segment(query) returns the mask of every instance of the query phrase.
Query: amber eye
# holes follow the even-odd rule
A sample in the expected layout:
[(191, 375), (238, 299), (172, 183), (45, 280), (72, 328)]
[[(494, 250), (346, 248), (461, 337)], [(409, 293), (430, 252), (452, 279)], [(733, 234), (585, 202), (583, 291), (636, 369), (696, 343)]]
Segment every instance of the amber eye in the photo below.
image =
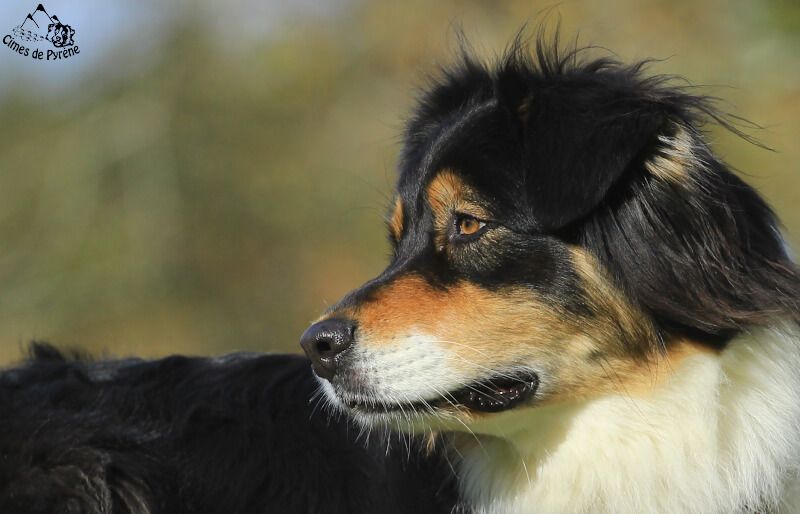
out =
[(456, 229), (457, 235), (464, 236), (468, 236), (476, 234), (486, 226), (486, 222), (467, 215), (459, 215), (456, 220)]

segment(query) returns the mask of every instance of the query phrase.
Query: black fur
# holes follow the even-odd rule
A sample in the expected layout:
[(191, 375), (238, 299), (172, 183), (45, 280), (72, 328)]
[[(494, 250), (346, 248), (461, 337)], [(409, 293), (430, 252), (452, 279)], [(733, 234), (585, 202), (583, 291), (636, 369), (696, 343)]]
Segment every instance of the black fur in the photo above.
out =
[[(486, 287), (527, 286), (570, 310), (586, 309), (575, 273), (567, 257), (569, 245), (581, 245), (603, 264), (617, 287), (659, 327), (661, 344), (677, 334), (687, 334), (718, 346), (738, 331), (782, 317), (799, 318), (800, 286), (797, 269), (785, 253), (774, 215), (757, 193), (734, 175), (706, 146), (700, 128), (707, 121), (725, 122), (704, 99), (670, 85), (667, 77), (643, 77), (643, 65), (625, 66), (609, 59), (583, 61), (578, 50), (560, 54), (556, 45), (539, 44), (534, 56), (518, 41), (496, 66), (487, 66), (466, 55), (427, 89), (407, 127), (397, 187), (407, 218), (388, 270), (335, 307), (358, 303), (392, 278), (413, 270), (441, 288), (457, 280), (468, 280)], [(67, 359), (48, 346), (36, 346), (30, 363), (0, 374), (0, 513), (95, 513), (132, 514), (449, 512), (455, 501), (451, 477), (437, 455), (374, 440), (366, 448), (351, 423), (314, 409), (315, 382), (306, 360), (294, 357), (241, 355), (219, 360), (177, 357), (154, 361), (93, 362)], [(452, 168), (484, 197), (494, 225), (508, 229), (502, 239), (480, 247), (479, 257), (445, 260), (433, 250), (432, 213), (424, 198), (425, 185), (442, 168)], [(686, 163), (686, 181), (667, 180), (646, 171), (646, 162), (664, 153), (658, 136), (674, 136), (681, 129), (690, 136), (695, 159)]]
[[(676, 87), (671, 76), (645, 76), (646, 61), (629, 67), (609, 58), (583, 59), (586, 49), (563, 50), (540, 39), (533, 54), (519, 37), (496, 65), (484, 65), (465, 51), (458, 65), (435, 78), (423, 94), (407, 128), (398, 187), (411, 228), (395, 246), (395, 261), (377, 282), (368, 284), (367, 290), (411, 270), (427, 277), (435, 284), (464, 279), (490, 287), (527, 284), (552, 301), (580, 310), (581, 294), (564, 256), (568, 244), (583, 247), (596, 257), (635, 306), (651, 316), (660, 330), (659, 344), (684, 334), (718, 347), (738, 331), (782, 317), (796, 320), (800, 315), (800, 273), (786, 252), (776, 217), (758, 193), (737, 177), (707, 146), (701, 128), (708, 122), (718, 123), (753, 142), (730, 121), (740, 119), (716, 112), (712, 99), (691, 94), (691, 87)], [(433, 254), (431, 210), (424, 200), (425, 186), (437, 172), (450, 167), (482, 194), (493, 225), (505, 226), (510, 233), (460, 260), (444, 261)], [(685, 163), (685, 178), (671, 182), (646, 171), (646, 162), (665, 153), (660, 137), (671, 137), (681, 130), (690, 138), (695, 159)]]
[(373, 434), (368, 445), (356, 440), (359, 430), (344, 419), (332, 418), (312, 400), (317, 387), (307, 359), (290, 356), (234, 355), (219, 359), (172, 357), (155, 361), (94, 362), (66, 359), (52, 347), (36, 345), (32, 360), (26, 366), (0, 374), (0, 514), (94, 514), (361, 513), (447, 513), (452, 502), (449, 482), (433, 456), (426, 458), (418, 448), (390, 447)]

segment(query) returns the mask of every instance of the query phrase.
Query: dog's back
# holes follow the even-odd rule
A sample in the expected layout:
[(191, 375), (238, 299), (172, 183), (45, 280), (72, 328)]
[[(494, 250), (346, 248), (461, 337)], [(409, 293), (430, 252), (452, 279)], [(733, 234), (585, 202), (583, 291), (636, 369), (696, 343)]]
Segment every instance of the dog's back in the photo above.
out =
[(346, 420), (333, 418), (313, 400), (318, 386), (305, 359), (291, 356), (235, 355), (217, 359), (173, 357), (155, 361), (133, 360), (97, 362), (67, 358), (49, 346), (33, 346), (32, 359), (22, 367), (0, 373), (0, 510), (3, 514), (108, 513), (151, 514), (252, 513), (279, 512), (283, 514), (317, 512), (335, 513), (448, 512), (452, 497), (435, 456), (420, 457), (424, 452), (389, 447), (374, 434), (368, 444), (353, 444), (360, 432)]

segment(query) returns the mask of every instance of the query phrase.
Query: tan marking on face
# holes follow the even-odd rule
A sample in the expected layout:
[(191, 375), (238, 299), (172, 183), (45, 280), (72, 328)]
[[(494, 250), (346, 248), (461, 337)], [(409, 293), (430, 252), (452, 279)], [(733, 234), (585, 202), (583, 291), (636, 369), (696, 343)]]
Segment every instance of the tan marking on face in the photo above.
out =
[(404, 216), (403, 205), (401, 199), (397, 197), (394, 204), (391, 215), (388, 222), (390, 232), (395, 241), (400, 241), (404, 227)]
[[(432, 286), (422, 276), (412, 273), (398, 277), (383, 286), (359, 304), (336, 313), (353, 318), (358, 325), (356, 346), (361, 346), (364, 354), (397, 353), (422, 335), (446, 356), (435, 369), (419, 369), (420, 374), (430, 373), (433, 382), (437, 373), (456, 374), (463, 385), (525, 366), (534, 369), (543, 377), (537, 404), (543, 405), (588, 399), (608, 394), (643, 395), (668, 378), (684, 358), (707, 349), (690, 341), (671, 342), (666, 349), (660, 348), (655, 330), (649, 318), (635, 308), (622, 292), (613, 285), (596, 259), (581, 248), (571, 247), (570, 256), (580, 281), (583, 298), (588, 315), (565, 310), (556, 302), (541, 296), (530, 288), (513, 286), (489, 290), (467, 281), (461, 281), (443, 288)], [(459, 412), (462, 419), (474, 421), (493, 414)]]
[(655, 156), (645, 162), (645, 168), (652, 174), (657, 177), (674, 183), (685, 184), (691, 182), (690, 170), (700, 164), (696, 155), (692, 136), (686, 128), (678, 125), (673, 136), (662, 135), (658, 137), (660, 143)]
[(434, 335), (444, 346), (458, 351), (465, 360), (455, 366), (471, 367), (468, 361), (478, 362), (484, 359), (486, 352), (495, 353), (499, 360), (513, 360), (519, 348), (506, 342), (518, 342), (529, 337), (540, 338), (560, 332), (558, 320), (547, 306), (516, 291), (505, 294), (495, 294), (466, 281), (457, 283), (445, 290), (433, 287), (415, 273), (398, 278), (386, 285), (370, 299), (351, 312), (357, 320), (359, 333), (376, 346), (395, 344), (411, 334), (422, 333)]
[[(591, 335), (592, 339), (604, 342), (593, 355), (606, 369), (605, 378), (611, 381), (615, 388), (608, 392), (622, 392), (633, 395), (646, 394), (669, 377), (685, 358), (695, 354), (715, 351), (706, 346), (687, 340), (670, 341), (660, 344), (655, 328), (649, 318), (634, 307), (619, 289), (614, 286), (597, 260), (582, 248), (575, 247), (571, 249), (573, 262), (583, 281), (587, 306), (597, 316), (583, 321), (586, 333)], [(583, 389), (592, 396), (592, 386), (574, 384), (578, 390)]]
[(515, 365), (531, 363), (559, 384), (558, 390), (547, 391), (550, 400), (589, 396), (618, 388), (617, 378), (635, 373), (640, 366), (638, 361), (616, 346), (625, 329), (609, 318), (620, 315), (621, 305), (605, 305), (610, 310), (595, 317), (585, 318), (566, 312), (539, 297), (529, 289), (512, 287), (501, 291), (490, 291), (465, 281), (443, 290), (434, 288), (418, 275), (409, 275), (393, 281), (352, 312), (359, 328), (360, 340), (376, 349), (401, 344), (414, 334), (421, 333), (431, 335), (452, 356), (447, 365), (468, 376), (484, 378), (488, 367), (501, 373)]
[(465, 184), (461, 178), (453, 170), (445, 169), (438, 172), (430, 182), (426, 190), (428, 202), (434, 215), (435, 243), (437, 249), (441, 250), (445, 248), (450, 225), (453, 220), (454, 213), (458, 212), (470, 215), (478, 219), (488, 219), (489, 215), (487, 211), (479, 205), (477, 196), (474, 190)]
[(616, 339), (619, 346), (615, 349), (615, 353), (630, 354), (630, 350), (625, 347), (625, 342), (656, 341), (655, 329), (644, 314), (635, 309), (621, 291), (614, 286), (607, 274), (595, 257), (579, 247), (571, 247), (570, 251), (573, 264), (580, 277), (583, 284), (585, 302), (590, 311), (597, 314), (597, 319), (592, 319), (592, 332), (596, 335), (605, 334), (611, 336), (603, 339)]

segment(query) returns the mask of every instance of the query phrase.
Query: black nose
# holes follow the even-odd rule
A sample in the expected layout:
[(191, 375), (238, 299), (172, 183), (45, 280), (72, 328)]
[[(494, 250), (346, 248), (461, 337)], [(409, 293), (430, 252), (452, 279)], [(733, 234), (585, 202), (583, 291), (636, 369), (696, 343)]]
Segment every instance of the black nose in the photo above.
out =
[(337, 365), (336, 357), (352, 346), (355, 326), (352, 321), (345, 319), (329, 319), (316, 323), (309, 327), (301, 337), (300, 343), (307, 356), (311, 359), (314, 371), (321, 377), (330, 380), (335, 374)]

